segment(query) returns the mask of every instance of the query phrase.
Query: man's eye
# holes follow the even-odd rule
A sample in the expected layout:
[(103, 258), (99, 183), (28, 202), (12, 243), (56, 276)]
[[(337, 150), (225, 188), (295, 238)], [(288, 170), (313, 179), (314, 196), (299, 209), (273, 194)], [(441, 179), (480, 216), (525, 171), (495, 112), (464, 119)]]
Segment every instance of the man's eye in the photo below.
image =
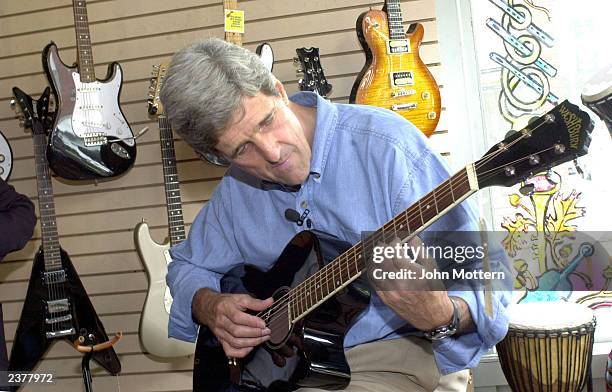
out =
[(236, 156), (240, 156), (245, 154), (246, 153), (248, 149), (249, 143), (244, 143), (246, 144), (241, 145), (237, 151), (236, 154)]

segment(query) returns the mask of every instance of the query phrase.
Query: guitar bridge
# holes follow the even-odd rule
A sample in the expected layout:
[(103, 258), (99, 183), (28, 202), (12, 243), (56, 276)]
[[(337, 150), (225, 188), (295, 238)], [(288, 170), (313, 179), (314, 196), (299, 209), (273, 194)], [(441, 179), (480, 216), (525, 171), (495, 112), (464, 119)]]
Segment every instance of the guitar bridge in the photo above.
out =
[(392, 92), (391, 95), (391, 97), (395, 98), (399, 97), (415, 95), (416, 94), (416, 90), (414, 89), (400, 89), (402, 90)]
[(391, 110), (395, 111), (404, 110), (409, 110), (416, 109), (417, 107), (417, 103), (415, 102), (410, 102), (412, 103), (398, 104), (392, 105)]
[(107, 137), (105, 133), (101, 133), (91, 132), (92, 133), (87, 133), (83, 136), (84, 144), (89, 147), (103, 145), (107, 144)]

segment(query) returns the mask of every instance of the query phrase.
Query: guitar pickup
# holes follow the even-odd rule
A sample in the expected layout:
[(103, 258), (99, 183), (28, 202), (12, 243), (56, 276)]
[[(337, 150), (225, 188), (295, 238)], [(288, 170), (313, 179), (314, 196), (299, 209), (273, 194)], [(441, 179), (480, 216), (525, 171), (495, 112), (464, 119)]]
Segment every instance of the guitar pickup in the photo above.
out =
[(49, 338), (55, 338), (73, 335), (77, 333), (76, 332), (75, 328), (68, 328), (70, 329), (66, 329), (58, 331), (50, 331), (46, 332), (46, 337)]
[(388, 40), (387, 43), (387, 53), (390, 54), (396, 54), (409, 53), (411, 52), (410, 47), (410, 41), (406, 39), (402, 39), (400, 40)]
[(394, 98), (400, 97), (413, 95), (416, 94), (416, 90), (414, 89), (400, 89), (402, 90), (392, 92), (391, 95)]
[(405, 110), (417, 109), (417, 104), (416, 102), (412, 102), (410, 103), (400, 104), (392, 105), (391, 109), (394, 111)]
[(390, 74), (391, 80), (391, 87), (401, 87), (409, 85), (414, 85), (414, 75), (412, 71), (401, 71), (399, 72), (394, 72)]
[(58, 317), (50, 318), (46, 318), (45, 320), (46, 324), (55, 324), (63, 322), (67, 322), (72, 320), (72, 315), (70, 314), (67, 315)]
[(44, 272), (42, 275), (43, 281), (45, 284), (64, 283), (67, 281), (66, 274), (65, 270), (60, 270), (48, 272)]
[(59, 299), (61, 300), (47, 301), (46, 300), (47, 305), (47, 309), (48, 313), (53, 313), (69, 311), (70, 309), (70, 304), (68, 299)]

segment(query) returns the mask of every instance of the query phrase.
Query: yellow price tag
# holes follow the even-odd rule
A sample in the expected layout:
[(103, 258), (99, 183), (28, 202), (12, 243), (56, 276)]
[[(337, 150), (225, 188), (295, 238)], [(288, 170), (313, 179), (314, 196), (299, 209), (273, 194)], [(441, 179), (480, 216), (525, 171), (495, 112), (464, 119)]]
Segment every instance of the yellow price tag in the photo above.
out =
[(231, 32), (244, 34), (244, 11), (240, 10), (225, 9), (225, 32)]

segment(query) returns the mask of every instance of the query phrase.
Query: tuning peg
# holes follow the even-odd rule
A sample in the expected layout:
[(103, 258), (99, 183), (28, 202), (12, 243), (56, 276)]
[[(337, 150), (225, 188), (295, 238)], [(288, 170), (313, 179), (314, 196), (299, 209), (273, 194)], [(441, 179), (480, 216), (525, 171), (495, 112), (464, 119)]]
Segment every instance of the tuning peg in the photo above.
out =
[(299, 58), (297, 57), (293, 57), (293, 62), (296, 64), (300, 63), (299, 62)]
[(12, 110), (16, 110), (16, 108), (17, 104), (15, 99), (14, 98), (9, 101), (9, 105), (11, 109)]
[(25, 126), (25, 119), (21, 118), (19, 118), (19, 126), (20, 128), (24, 128)]

